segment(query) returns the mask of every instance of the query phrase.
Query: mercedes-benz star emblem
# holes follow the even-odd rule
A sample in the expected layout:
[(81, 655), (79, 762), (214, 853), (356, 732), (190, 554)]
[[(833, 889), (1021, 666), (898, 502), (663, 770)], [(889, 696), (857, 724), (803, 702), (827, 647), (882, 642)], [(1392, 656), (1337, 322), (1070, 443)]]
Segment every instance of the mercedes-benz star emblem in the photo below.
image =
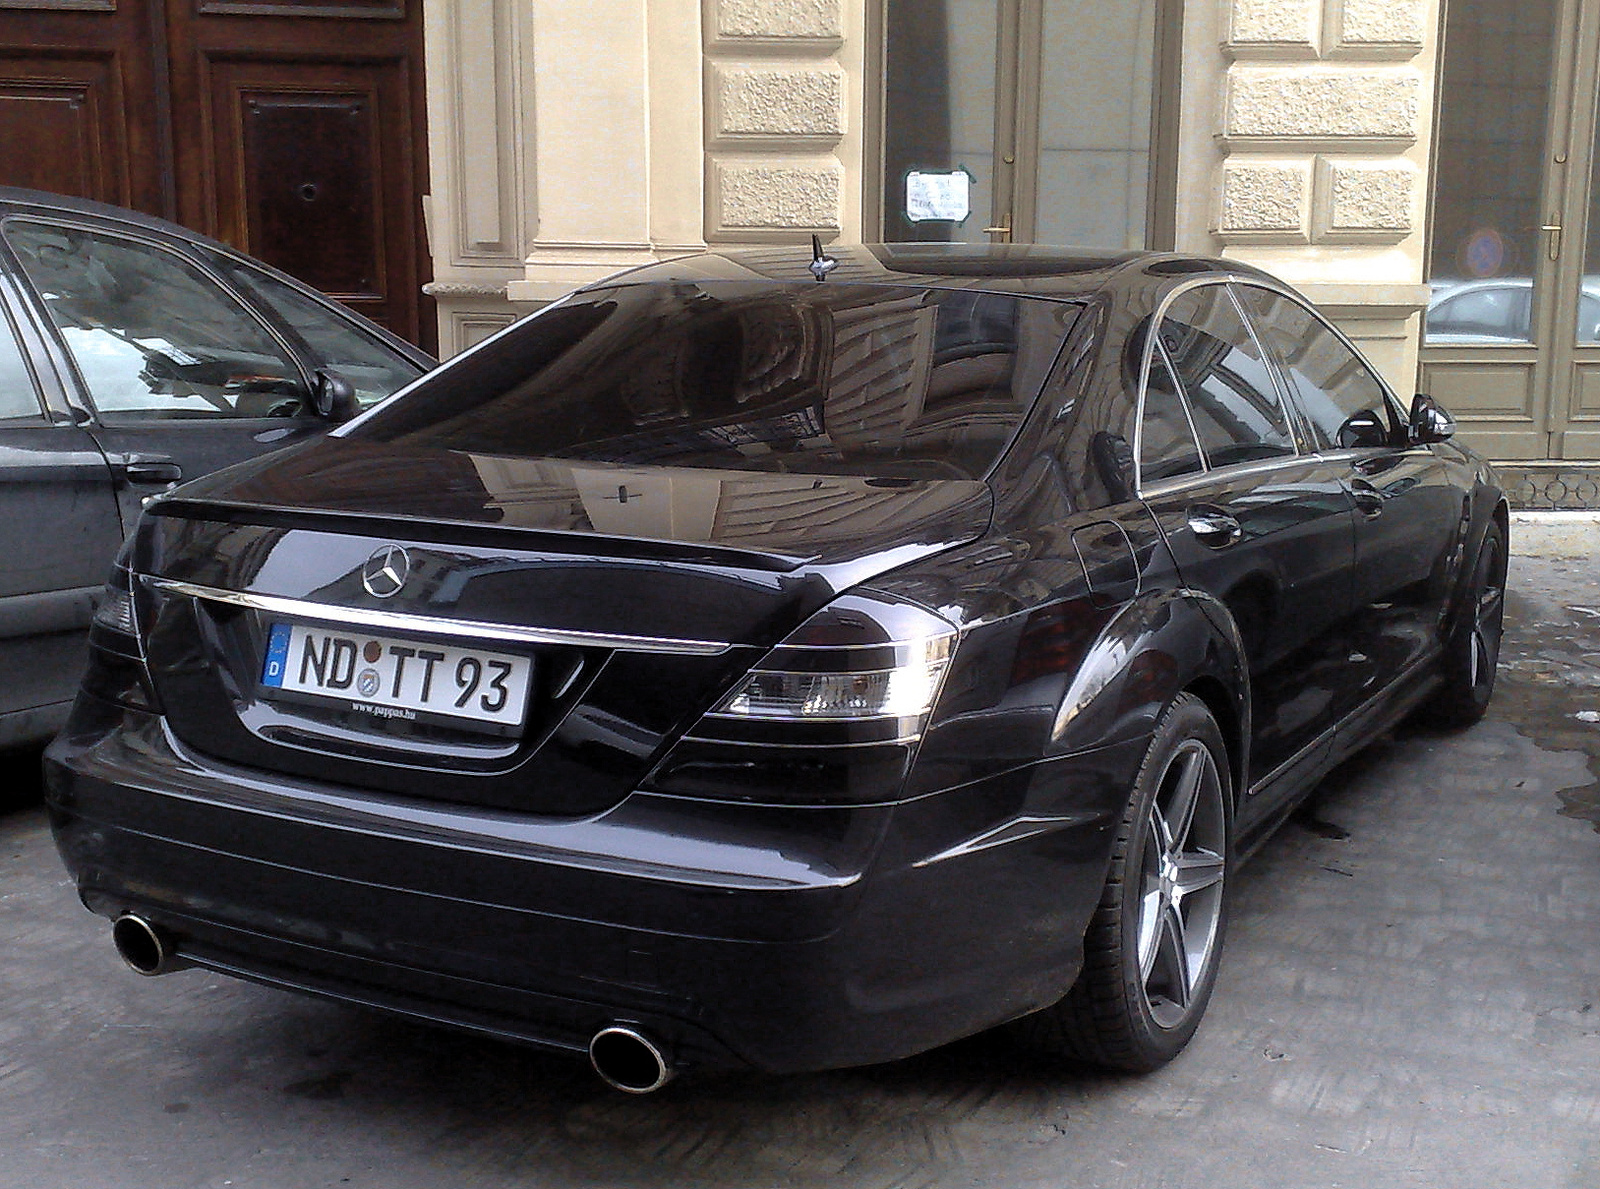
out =
[(389, 598), (396, 594), (404, 585), (409, 575), (411, 562), (408, 553), (403, 547), (391, 544), (375, 551), (364, 564), (362, 570), (362, 585), (368, 593), (377, 598)]

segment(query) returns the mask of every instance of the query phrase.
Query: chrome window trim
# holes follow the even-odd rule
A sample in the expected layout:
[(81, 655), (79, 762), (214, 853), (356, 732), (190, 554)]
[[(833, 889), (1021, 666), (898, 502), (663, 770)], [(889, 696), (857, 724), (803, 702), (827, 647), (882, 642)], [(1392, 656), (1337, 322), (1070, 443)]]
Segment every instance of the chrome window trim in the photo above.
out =
[(735, 645), (725, 642), (626, 635), (512, 625), (427, 616), (368, 608), (332, 605), (273, 595), (227, 590), (169, 578), (142, 576), (139, 581), (156, 590), (303, 620), (416, 634), (527, 644), (551, 644), (635, 652), (712, 656), (730, 651)]
[(1199, 472), (1158, 480), (1140, 489), (1138, 494), (1141, 499), (1165, 496), (1192, 486), (1212, 483), (1221, 478), (1231, 478), (1302, 466), (1308, 462), (1318, 460), (1318, 456), (1297, 454), (1262, 460), (1255, 460)]
[(1261, 361), (1267, 369), (1287, 423), (1296, 454), (1302, 455), (1315, 453), (1314, 437), (1292, 390), (1292, 382), (1279, 365), (1274, 354), (1267, 348), (1243, 299), (1240, 291), (1247, 286), (1242, 282), (1229, 282), (1228, 287), (1229, 297), (1236, 312), (1255, 346)]

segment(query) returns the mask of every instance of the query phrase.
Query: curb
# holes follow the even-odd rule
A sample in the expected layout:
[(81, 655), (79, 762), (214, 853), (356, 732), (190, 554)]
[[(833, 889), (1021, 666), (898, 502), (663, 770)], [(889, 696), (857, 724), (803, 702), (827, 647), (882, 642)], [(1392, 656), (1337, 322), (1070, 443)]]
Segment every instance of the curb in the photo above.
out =
[(1513, 511), (1511, 515), (1510, 552), (1515, 556), (1561, 559), (1600, 559), (1600, 511)]

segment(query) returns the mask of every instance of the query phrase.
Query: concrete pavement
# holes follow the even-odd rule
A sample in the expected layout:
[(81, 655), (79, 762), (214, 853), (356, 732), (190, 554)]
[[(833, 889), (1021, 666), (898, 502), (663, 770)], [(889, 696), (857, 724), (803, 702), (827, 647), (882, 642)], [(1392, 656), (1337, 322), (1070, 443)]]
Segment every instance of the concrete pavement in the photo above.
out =
[(113, 956), (105, 924), (79, 908), (35, 807), (0, 816), (0, 1054), (0, 1187), (372, 1187), (520, 1186), (919, 1189), (962, 1186), (1279, 1189), (1382, 1186), (1386, 1189), (1595, 1189), (1600, 1180), (1600, 530), (1593, 519), (1514, 524), (1508, 633), (1496, 699), (1486, 722), (1460, 735), (1405, 728), (1343, 767), (1239, 876), (1229, 947), (1209, 1017), (1189, 1051), (1168, 1069), (1140, 1079), (1087, 1073), (1041, 1060), (1002, 1037), (981, 1037), (896, 1065), (782, 1080), (743, 1075), (685, 1080), (645, 1100), (621, 1097), (573, 1062), (426, 1029), (193, 971), (144, 981)]

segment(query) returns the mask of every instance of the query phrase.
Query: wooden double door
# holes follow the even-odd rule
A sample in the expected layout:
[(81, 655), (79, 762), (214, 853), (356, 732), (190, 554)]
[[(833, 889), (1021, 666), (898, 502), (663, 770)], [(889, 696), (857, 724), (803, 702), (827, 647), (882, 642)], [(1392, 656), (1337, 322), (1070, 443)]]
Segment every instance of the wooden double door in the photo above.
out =
[(420, 289), (429, 275), (421, 207), (427, 181), (420, 0), (0, 0), (0, 181), (128, 206), (162, 216), (230, 243), (335, 297), (412, 341), (431, 348), (432, 322)]

